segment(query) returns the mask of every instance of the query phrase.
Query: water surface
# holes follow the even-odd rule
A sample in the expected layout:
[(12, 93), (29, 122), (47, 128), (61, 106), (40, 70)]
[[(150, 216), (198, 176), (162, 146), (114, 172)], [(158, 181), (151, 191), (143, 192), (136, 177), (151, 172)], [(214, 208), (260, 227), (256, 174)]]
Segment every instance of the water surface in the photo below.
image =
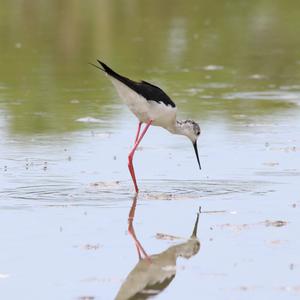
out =
[(200, 123), (202, 134), (198, 143), (202, 167), (199, 173), (191, 143), (183, 137), (172, 135), (160, 128), (151, 128), (135, 157), (134, 163), (141, 191), (137, 200), (134, 222), (135, 235), (149, 256), (162, 253), (189, 241), (196, 215), (201, 205), (198, 234), (201, 250), (187, 260), (178, 257), (175, 277), (155, 299), (220, 299), (226, 294), (229, 298), (250, 299), (256, 298), (289, 299), (299, 298), (299, 236), (300, 117), (300, 31), (299, 4), (295, 1), (224, 1), (218, 4), (207, 1), (131, 1), (127, 3), (120, 1), (25, 1), (13, 0), (0, 3), (0, 203), (0, 297), (5, 299), (114, 299), (127, 276), (139, 261), (133, 240), (128, 231), (128, 216), (133, 200), (133, 187), (127, 167), (127, 155), (134, 139), (137, 121), (122, 104), (108, 79), (88, 64), (99, 58), (121, 73), (135, 79), (144, 79), (162, 87), (178, 105), (178, 119), (192, 118)]

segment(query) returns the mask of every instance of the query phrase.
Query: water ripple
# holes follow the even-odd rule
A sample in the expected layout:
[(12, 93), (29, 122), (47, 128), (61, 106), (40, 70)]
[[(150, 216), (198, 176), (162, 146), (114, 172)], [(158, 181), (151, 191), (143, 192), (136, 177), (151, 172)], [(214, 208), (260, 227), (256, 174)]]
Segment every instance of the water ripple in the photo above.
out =
[[(0, 207), (4, 208), (15, 207), (21, 208), (39, 206), (100, 206), (113, 207), (121, 205), (123, 201), (130, 199), (133, 194), (132, 184), (128, 181), (101, 181), (86, 185), (86, 184), (68, 182), (54, 182), (36, 185), (19, 186), (18, 188), (14, 188), (6, 189), (0, 192), (1, 199), (4, 199), (6, 205), (0, 203)], [(266, 193), (270, 191), (267, 187), (271, 182), (228, 180), (212, 180), (192, 181), (170, 180), (145, 180), (140, 182), (141, 189), (140, 198), (147, 200), (179, 200), (196, 199), (206, 197), (228, 196), (232, 195), (248, 193)]]

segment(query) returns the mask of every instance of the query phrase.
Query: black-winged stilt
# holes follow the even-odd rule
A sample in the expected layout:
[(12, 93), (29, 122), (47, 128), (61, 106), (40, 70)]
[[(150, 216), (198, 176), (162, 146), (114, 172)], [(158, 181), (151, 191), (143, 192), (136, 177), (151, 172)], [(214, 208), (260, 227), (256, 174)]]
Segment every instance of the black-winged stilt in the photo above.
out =
[[(134, 185), (136, 193), (139, 191), (133, 166), (132, 162), (134, 154), (136, 150), (147, 131), (150, 125), (159, 126), (164, 128), (173, 134), (177, 134), (186, 136), (192, 141), (199, 167), (201, 169), (197, 146), (197, 140), (201, 132), (198, 124), (192, 120), (184, 120), (182, 121), (176, 120), (176, 113), (177, 109), (175, 104), (163, 90), (156, 86), (145, 81), (136, 82), (117, 73), (110, 68), (105, 64), (99, 60), (97, 60), (100, 66), (92, 64), (92, 65), (106, 73), (109, 77), (117, 90), (119, 95), (124, 101), (132, 112), (139, 120), (138, 128), (133, 147), (128, 156), (128, 166)], [(146, 124), (144, 129), (140, 135), (142, 122)]]

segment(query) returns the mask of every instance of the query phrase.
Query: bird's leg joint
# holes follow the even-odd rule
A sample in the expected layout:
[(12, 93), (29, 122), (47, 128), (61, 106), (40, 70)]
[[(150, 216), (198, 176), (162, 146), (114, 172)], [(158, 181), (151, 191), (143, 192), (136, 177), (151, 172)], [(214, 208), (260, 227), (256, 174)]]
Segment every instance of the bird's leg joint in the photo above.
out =
[(128, 156), (128, 166), (131, 165), (132, 165), (133, 158), (133, 154), (135, 153), (131, 152), (130, 153)]

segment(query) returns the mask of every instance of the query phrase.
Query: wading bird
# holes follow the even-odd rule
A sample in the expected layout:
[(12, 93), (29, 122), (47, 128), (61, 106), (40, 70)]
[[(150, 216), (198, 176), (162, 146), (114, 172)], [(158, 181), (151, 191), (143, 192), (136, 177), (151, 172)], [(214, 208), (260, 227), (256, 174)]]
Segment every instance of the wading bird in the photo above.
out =
[[(192, 120), (184, 120), (182, 121), (176, 120), (176, 113), (177, 109), (175, 104), (165, 92), (157, 86), (145, 81), (136, 82), (117, 73), (110, 68), (105, 64), (99, 60), (97, 60), (100, 66), (92, 64), (90, 64), (106, 73), (111, 80), (119, 95), (127, 105), (134, 115), (138, 118), (139, 122), (134, 144), (134, 145), (128, 156), (128, 166), (134, 185), (136, 193), (139, 191), (132, 161), (135, 152), (140, 143), (147, 131), (150, 125), (163, 127), (171, 133), (174, 134), (184, 135), (190, 139), (193, 145), (200, 170), (201, 168), (197, 146), (197, 140), (201, 132), (198, 124)], [(143, 123), (147, 124), (141, 133), (142, 122)]]

